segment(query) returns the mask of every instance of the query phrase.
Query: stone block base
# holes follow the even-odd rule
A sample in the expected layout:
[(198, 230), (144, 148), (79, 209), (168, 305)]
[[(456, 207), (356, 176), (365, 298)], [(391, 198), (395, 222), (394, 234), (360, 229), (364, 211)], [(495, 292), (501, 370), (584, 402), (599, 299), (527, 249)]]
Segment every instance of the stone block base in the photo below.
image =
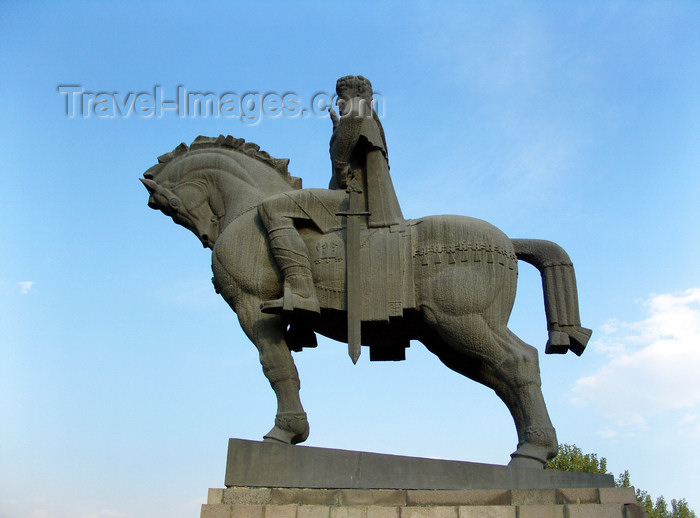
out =
[(224, 485), (230, 487), (393, 489), (457, 490), (468, 489), (514, 489), (613, 488), (615, 483), (612, 475), (555, 471), (539, 469), (516, 469), (505, 466), (374, 453), (282, 444), (234, 439), (230, 439)]
[(250, 487), (231, 487), (224, 489), (209, 489), (208, 503), (202, 506), (201, 518), (646, 518), (643, 508), (636, 502), (634, 488), (585, 488), (513, 490), (476, 489), (460, 490), (344, 489), (306, 489)]
[(208, 503), (202, 506), (201, 518), (646, 518), (643, 508), (636, 502), (634, 488), (615, 488), (612, 475), (564, 472), (538, 469), (515, 469), (502, 466), (308, 447), (230, 439), (224, 489), (209, 489)]

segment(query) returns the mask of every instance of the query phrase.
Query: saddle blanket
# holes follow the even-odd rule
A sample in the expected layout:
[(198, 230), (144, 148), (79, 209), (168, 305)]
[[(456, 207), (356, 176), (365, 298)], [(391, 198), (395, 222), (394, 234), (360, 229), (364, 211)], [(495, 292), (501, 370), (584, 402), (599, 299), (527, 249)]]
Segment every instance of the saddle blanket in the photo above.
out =
[[(388, 321), (391, 317), (402, 317), (404, 310), (416, 308), (412, 255), (411, 227), (407, 225), (396, 225), (389, 228), (362, 228), (361, 233), (361, 261), (362, 321)], [(345, 229), (329, 233), (307, 241), (318, 298), (322, 307), (343, 311), (347, 311), (346, 282), (346, 268)]]

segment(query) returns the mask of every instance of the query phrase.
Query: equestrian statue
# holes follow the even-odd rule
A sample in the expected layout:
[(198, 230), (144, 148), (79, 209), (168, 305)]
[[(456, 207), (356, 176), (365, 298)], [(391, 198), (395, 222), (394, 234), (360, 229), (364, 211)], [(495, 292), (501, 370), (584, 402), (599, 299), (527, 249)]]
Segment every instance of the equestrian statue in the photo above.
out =
[(541, 467), (557, 453), (558, 443), (542, 394), (537, 350), (521, 340), (506, 327), (515, 300), (518, 259), (532, 264), (541, 272), (548, 331), (545, 353), (583, 353), (592, 331), (581, 327), (574, 268), (565, 250), (550, 241), (510, 238), (486, 221), (462, 216), (430, 216), (412, 220), (404, 219), (391, 181), (384, 130), (372, 105), (372, 85), (363, 76), (345, 76), (336, 83), (338, 114), (330, 108), (333, 131), (330, 143), (332, 171), (329, 189), (301, 189), (301, 180), (288, 173), (288, 159), (275, 159), (252, 143), (234, 137), (199, 137), (189, 146), (182, 144), (160, 158), (141, 178), (150, 195), (148, 203), (194, 233), (212, 252), (213, 285), (238, 316), (242, 329), (259, 350), (261, 365), (278, 399), (274, 425), (263, 440), (294, 444), (307, 440), (310, 427), (299, 396), (300, 382), (291, 352), (317, 346), (316, 333), (347, 343), (352, 362), (357, 362), (362, 346), (368, 347), (371, 361), (403, 360), (411, 339), (420, 341), (448, 367), (493, 389), (510, 410), (517, 430), (518, 447), (511, 455), (510, 467)]

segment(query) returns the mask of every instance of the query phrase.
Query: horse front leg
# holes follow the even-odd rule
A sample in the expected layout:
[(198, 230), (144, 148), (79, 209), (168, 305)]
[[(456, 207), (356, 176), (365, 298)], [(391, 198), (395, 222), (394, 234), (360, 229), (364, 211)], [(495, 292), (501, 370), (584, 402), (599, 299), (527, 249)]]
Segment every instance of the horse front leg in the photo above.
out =
[(277, 401), (277, 412), (273, 428), (264, 436), (264, 440), (293, 444), (305, 441), (309, 434), (309, 424), (299, 396), (300, 386), (299, 376), (290, 351), (283, 334), (283, 323), (280, 316), (265, 314), (260, 311), (260, 300), (253, 298), (236, 303), (236, 310), (243, 330), (258, 349), (263, 372), (275, 393)]

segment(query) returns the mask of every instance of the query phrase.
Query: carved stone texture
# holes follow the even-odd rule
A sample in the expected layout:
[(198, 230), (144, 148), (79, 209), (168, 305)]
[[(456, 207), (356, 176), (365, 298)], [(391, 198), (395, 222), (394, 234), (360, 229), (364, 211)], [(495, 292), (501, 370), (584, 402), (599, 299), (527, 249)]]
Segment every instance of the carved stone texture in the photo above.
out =
[[(269, 443), (236, 439), (229, 439), (225, 481), (226, 486), (309, 488), (403, 489), (422, 490), (409, 493), (409, 502), (413, 505), (435, 505), (431, 491), (439, 489), (451, 490), (503, 490), (489, 493), (490, 498), (478, 502), (479, 505), (509, 504), (563, 504), (577, 501), (603, 503), (623, 503), (635, 501), (634, 494), (614, 488), (613, 475), (545, 470), (515, 469), (504, 466), (467, 462), (411, 457), (374, 453)], [(459, 491), (452, 491), (441, 495), (462, 498)], [(576, 488), (576, 500), (572, 499), (574, 489), (567, 493), (562, 493), (566, 488)], [(505, 490), (510, 490), (508, 502), (501, 499)], [(583, 494), (583, 488), (589, 488), (590, 493)], [(442, 501), (453, 506), (458, 503)]]
[(210, 489), (207, 502), (202, 508), (202, 518), (239, 518), (289, 516), (299, 518), (334, 517), (397, 518), (416, 517), (495, 518), (542, 517), (569, 518), (645, 518), (644, 510), (636, 501), (634, 488), (615, 488), (612, 475), (513, 468), (502, 466), (309, 447), (230, 439), (226, 475), (226, 489)]
[(275, 423), (265, 440), (294, 444), (306, 440), (310, 429), (299, 395), (299, 378), (290, 352), (316, 346), (316, 333), (349, 343), (350, 357), (356, 362), (362, 345), (370, 347), (370, 360), (401, 360), (411, 339), (420, 341), (450, 368), (493, 389), (508, 407), (516, 426), (518, 441), (510, 466), (541, 468), (557, 451), (557, 439), (542, 396), (537, 350), (519, 339), (507, 327), (516, 292), (518, 259), (531, 263), (542, 273), (549, 337), (545, 353), (583, 352), (591, 332), (580, 325), (574, 270), (568, 255), (557, 244), (540, 240), (511, 239), (487, 222), (463, 216), (431, 216), (409, 221), (403, 218), (391, 183), (384, 131), (371, 106), (371, 84), (361, 76), (348, 76), (337, 81), (340, 117), (332, 111), (333, 133), (331, 144), (332, 177), (330, 189), (301, 189), (301, 181), (287, 172), (288, 160), (275, 159), (254, 144), (235, 137), (199, 137), (189, 146), (183, 144), (159, 158), (141, 179), (150, 193), (148, 204), (193, 232), (204, 246), (212, 249), (213, 285), (238, 316), (242, 328), (258, 349), (263, 370), (277, 396), (278, 408)]

